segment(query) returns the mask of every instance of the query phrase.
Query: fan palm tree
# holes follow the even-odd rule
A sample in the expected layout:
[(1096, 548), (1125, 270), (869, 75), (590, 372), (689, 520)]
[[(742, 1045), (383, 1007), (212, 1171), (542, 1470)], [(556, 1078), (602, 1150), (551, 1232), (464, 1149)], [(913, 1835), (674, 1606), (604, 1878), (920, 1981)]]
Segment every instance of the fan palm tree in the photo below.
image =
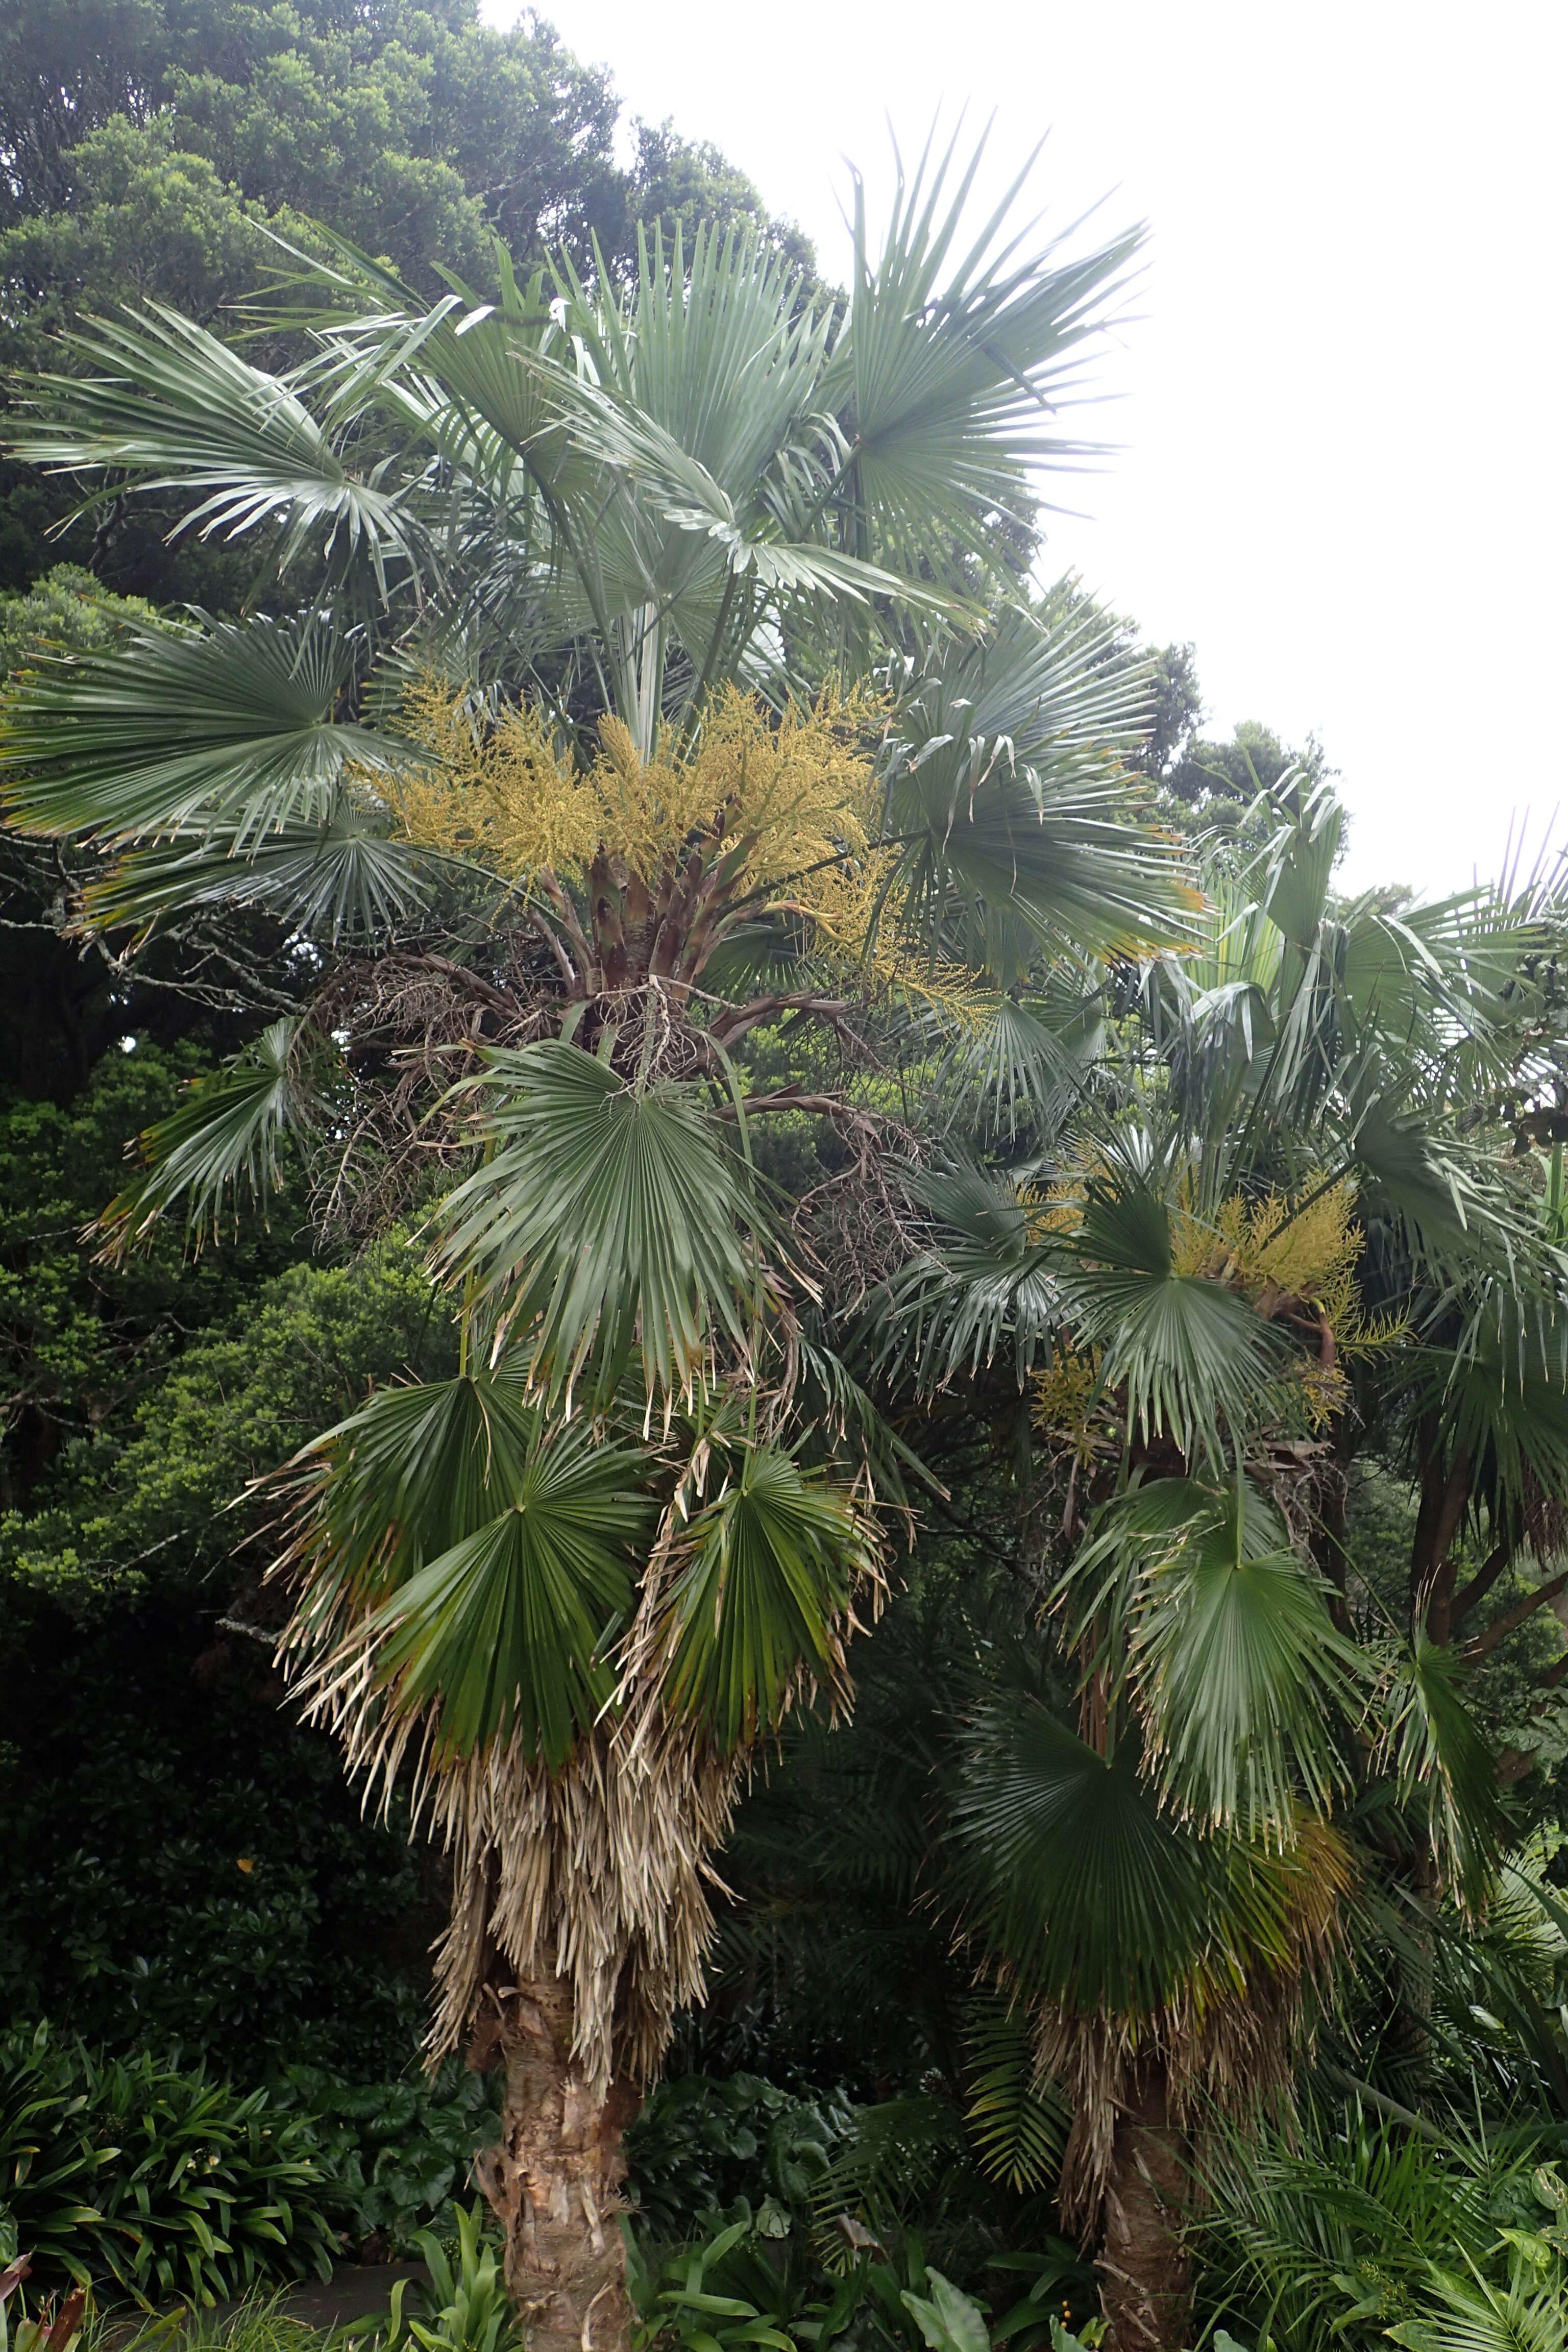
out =
[[(1028, 247), (995, 217), (963, 236), (972, 174), (947, 156), (900, 184), (879, 255), (858, 209), (848, 305), (814, 311), (776, 261), (734, 239), (649, 249), (625, 299), (560, 268), (428, 304), (355, 253), (293, 290), (309, 356), (280, 376), (163, 310), (89, 329), (16, 434), (33, 461), (174, 503), (176, 530), (258, 540), (284, 609), (161, 622), (118, 653), (41, 661), (9, 694), (0, 751), (11, 822), (79, 845), (91, 866), (76, 919), (118, 948), (199, 919), (266, 942), (291, 978), (294, 1003), (142, 1143), (142, 1170), (105, 1217), (107, 1245), (125, 1249), (172, 1211), (200, 1238), (250, 1198), (265, 1206), (285, 1150), (306, 1156), (328, 1226), (419, 1217), (461, 1335), (455, 1379), (382, 1391), (292, 1465), (286, 1655), (306, 1702), (374, 1783), (405, 1771), (455, 1874), (430, 2048), (505, 2063), (504, 2133), (482, 2176), (507, 2231), (507, 2275), (541, 2352), (625, 2340), (619, 2140), (683, 2001), (700, 1995), (710, 1876), (749, 1752), (801, 1697), (847, 1700), (846, 1641), (878, 1603), (900, 1454), (827, 1339), (821, 1294), (837, 1270), (808, 1253), (756, 1165), (757, 1122), (781, 1109), (836, 1122), (846, 1225), (886, 1223), (897, 1102), (870, 1050), (879, 1023), (962, 1036), (1040, 954), (1130, 951), (1171, 939), (1195, 900), (1170, 846), (1145, 825), (1117, 755), (1138, 736), (1139, 696), (1092, 619), (1049, 629), (1005, 594), (1033, 472), (1084, 457), (1058, 421), (1138, 243), (1131, 236), (1074, 257)], [(748, 1087), (747, 1042), (784, 1018), (816, 1026), (864, 1079)]]
[[(1041, 990), (954, 1060), (950, 1076), (994, 1154), (911, 1172), (907, 1192), (926, 1232), (881, 1298), (881, 1357), (889, 1375), (932, 1397), (1007, 1366), (1036, 1434), (1035, 1542), (1055, 1561), (1049, 1598), (1079, 1678), (1077, 1723), (1061, 1722), (1037, 1695), (986, 1703), (974, 1720), (958, 1824), (976, 1961), (1033, 2019), (1036, 2068), (1068, 2092), (1076, 2114), (1062, 2177), (1063, 2210), (1097, 2238), (1114, 2352), (1184, 2342), (1189, 2293), (1180, 2221), (1197, 2116), (1281, 2085), (1334, 1951), (1356, 1857), (1334, 1817), (1370, 1773), (1410, 1822), (1426, 1891), (1480, 1901), (1501, 1832), (1493, 1766), (1430, 1613), (1441, 1589), (1417, 1576), (1403, 1634), (1353, 1607), (1343, 1535), (1349, 1446), (1413, 1391), (1447, 1468), (1461, 1459), (1504, 1524), (1544, 1526), (1568, 1492), (1561, 1447), (1568, 1389), (1559, 1342), (1565, 1266), (1539, 1190), (1514, 1153), (1515, 1129), (1553, 1075), (1550, 965), (1562, 908), (1539, 884), (1404, 914), (1331, 898), (1339, 807), (1287, 782), (1276, 799), (1274, 838), (1247, 869), (1215, 868), (1190, 945), (1099, 984), (1123, 1013), (1115, 1054), (1084, 1053)], [(1487, 1111), (1506, 1090), (1513, 1118)]]

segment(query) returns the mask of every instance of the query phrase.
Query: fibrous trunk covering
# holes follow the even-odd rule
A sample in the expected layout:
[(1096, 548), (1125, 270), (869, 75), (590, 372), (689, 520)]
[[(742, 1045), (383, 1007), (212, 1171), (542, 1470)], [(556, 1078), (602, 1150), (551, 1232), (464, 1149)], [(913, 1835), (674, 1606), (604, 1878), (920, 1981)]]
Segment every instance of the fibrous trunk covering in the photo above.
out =
[(1107, 2329), (1102, 2352), (1176, 2352), (1187, 2343), (1191, 2305), (1190, 2268), (1182, 2233), (1184, 2205), (1189, 2191), (1182, 2136), (1171, 2123), (1165, 2067), (1151, 2055), (1131, 2068), (1114, 2126), (1105, 2196), (1102, 2244), (1098, 2259)]
[(497, 1987), (560, 1977), (571, 1987), (572, 2054), (597, 2099), (619, 2075), (645, 2084), (658, 2074), (677, 2006), (701, 1997), (703, 1958), (713, 1929), (707, 1889), (718, 1882), (709, 1859), (728, 1836), (742, 1762), (714, 1756), (704, 1740), (651, 1706), (580, 1738), (563, 1768), (552, 1771), (517, 1738), (444, 1768), (430, 1794), (434, 1820), (453, 1856), (452, 1921), (437, 1948), (437, 2011), (426, 2046), (433, 2062), (458, 2046), (471, 2021), (485, 2033), (484, 2011)]
[(506, 2277), (536, 2352), (622, 2352), (630, 2323), (619, 2221), (623, 2135), (664, 2054), (676, 2006), (701, 1997), (703, 1958), (711, 1932), (710, 1855), (726, 1838), (742, 1767), (651, 1709), (581, 1740), (563, 1769), (552, 1773), (514, 1740), (447, 1769), (431, 1792), (435, 1817), (454, 1855), (452, 1919), (438, 1948), (439, 2008), (428, 2047), (433, 2060), (453, 2047), (471, 2022), (470, 2063), (505, 2065), (502, 2141), (476, 2162), (476, 2178), (507, 2231)]

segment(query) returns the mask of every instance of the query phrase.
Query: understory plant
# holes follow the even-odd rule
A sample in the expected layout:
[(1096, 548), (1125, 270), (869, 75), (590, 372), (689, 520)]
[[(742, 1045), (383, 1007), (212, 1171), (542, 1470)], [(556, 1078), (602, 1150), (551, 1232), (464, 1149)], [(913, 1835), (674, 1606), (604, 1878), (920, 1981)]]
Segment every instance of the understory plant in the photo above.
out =
[(186, 2072), (150, 2056), (99, 2062), (79, 2045), (58, 2044), (44, 2027), (0, 2040), (0, 2215), (43, 2288), (100, 2282), (144, 2305), (180, 2296), (198, 2305), (241, 2294), (268, 2278), (328, 2273), (337, 2248), (327, 2188), (309, 2122), (278, 2112), (260, 2090), (241, 2096), (201, 2069)]
[(409, 2255), (420, 2231), (455, 2226), (455, 2210), (471, 2200), (474, 2159), (480, 2148), (493, 2144), (499, 2126), (493, 2082), (449, 2060), (430, 2077), (414, 2069), (395, 2082), (348, 2084), (316, 2068), (294, 2067), (268, 2087), (273, 2107), (284, 2116), (300, 2116), (308, 2131), (338, 2231), (363, 2255)]

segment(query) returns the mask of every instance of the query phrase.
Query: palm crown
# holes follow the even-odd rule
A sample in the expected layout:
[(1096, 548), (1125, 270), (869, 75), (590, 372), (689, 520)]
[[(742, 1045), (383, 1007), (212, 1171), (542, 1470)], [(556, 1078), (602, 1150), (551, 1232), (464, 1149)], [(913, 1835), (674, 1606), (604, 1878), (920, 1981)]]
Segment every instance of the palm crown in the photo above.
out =
[[(1017, 998), (1011, 1052), (968, 1058), (952, 1074), (981, 1152), (951, 1149), (909, 1181), (924, 1239), (887, 1285), (874, 1325), (887, 1377), (935, 1401), (980, 1382), (1032, 1433), (1031, 1509), (1048, 1604), (1079, 1673), (1075, 1721), (1064, 1721), (1032, 1690), (994, 1693), (966, 1732), (955, 1815), (962, 1907), (984, 1969), (1032, 2019), (1035, 2073), (1068, 2088), (1075, 2115), (1061, 2185), (1065, 2210), (1103, 2230), (1114, 2342), (1183, 2342), (1186, 2279), (1170, 2211), (1184, 2192), (1170, 2135), (1287, 2081), (1293, 2046), (1326, 1990), (1357, 1881), (1379, 1868), (1349, 1823), (1382, 1808), (1418, 1896), (1484, 1906), (1507, 1822), (1498, 1789), (1529, 1757), (1493, 1759), (1467, 1706), (1454, 1633), (1520, 1549), (1560, 1543), (1568, 1423), (1560, 1192), (1529, 1153), (1557, 1088), (1559, 896), (1538, 877), (1420, 909), (1336, 899), (1330, 885), (1343, 816), (1330, 793), (1289, 777), (1269, 802), (1272, 832), (1248, 860), (1216, 851), (1188, 945), (1105, 982), (1098, 1000), (1114, 1019), (1043, 1055), (1047, 999)], [(1403, 1625), (1356, 1575), (1345, 1541), (1349, 1471), (1369, 1439), (1413, 1459), (1422, 1493)], [(1563, 1588), (1544, 1576), (1473, 1645), (1482, 1653)], [(1457, 1592), (1455, 1546), (1468, 1525), (1488, 1564)]]

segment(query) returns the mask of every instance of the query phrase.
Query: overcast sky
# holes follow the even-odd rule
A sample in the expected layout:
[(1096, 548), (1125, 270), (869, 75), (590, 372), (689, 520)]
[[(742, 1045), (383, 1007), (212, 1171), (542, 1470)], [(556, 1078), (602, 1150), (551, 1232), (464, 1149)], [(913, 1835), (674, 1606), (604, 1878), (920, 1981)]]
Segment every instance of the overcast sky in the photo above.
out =
[[(1053, 569), (1071, 568), (1158, 640), (1192, 639), (1214, 725), (1261, 718), (1290, 740), (1321, 736), (1354, 817), (1347, 882), (1403, 880), (1433, 896), (1500, 867), (1510, 824), (1529, 810), (1531, 847), (1568, 835), (1562, 703), (1568, 589), (1563, 363), (1568, 9), (1563, 0), (1489, 0), (1489, 5), (1191, 0), (945, 0), (681, 1), (557, 0), (541, 11), (584, 59), (610, 65), (628, 111), (714, 142), (815, 238), (826, 276), (845, 274), (847, 157), (877, 190), (891, 179), (889, 121), (907, 153), (966, 102), (975, 132), (994, 111), (990, 150), (997, 177), (1048, 131), (1033, 201), (1061, 225), (1102, 198), (1106, 227), (1145, 218), (1153, 233), (1134, 319), (1105, 358), (1100, 431), (1121, 446), (1108, 473), (1068, 488), (1085, 513), (1052, 531)], [(488, 0), (495, 22), (516, 16), (510, 0)]]

